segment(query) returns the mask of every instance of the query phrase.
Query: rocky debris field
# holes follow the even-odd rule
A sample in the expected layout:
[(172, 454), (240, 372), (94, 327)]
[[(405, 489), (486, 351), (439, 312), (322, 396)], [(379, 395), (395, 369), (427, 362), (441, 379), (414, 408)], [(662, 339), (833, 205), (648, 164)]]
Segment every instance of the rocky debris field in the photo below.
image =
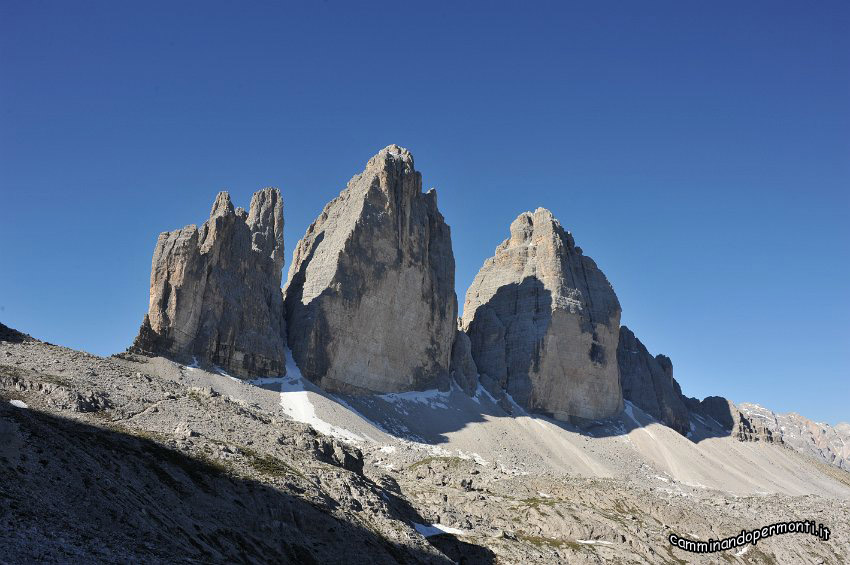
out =
[[(603, 478), (513, 470), (487, 454), (489, 460), (441, 454), (430, 446), (406, 440), (345, 440), (324, 435), (307, 424), (293, 421), (273, 399), (278, 393), (224, 378), (225, 386), (207, 387), (199, 369), (132, 355), (103, 358), (41, 342), (4, 327), (0, 339), (0, 518), (0, 562), (84, 562), (483, 563), (685, 563), (841, 563), (850, 560), (850, 497), (761, 493), (744, 496), (669, 480), (646, 482), (619, 477)], [(793, 519), (814, 519), (832, 528), (829, 542), (802, 533), (777, 536), (753, 546), (709, 555), (690, 554), (671, 547), (666, 538), (672, 533), (700, 540), (727, 537), (748, 529)], [(834, 484), (837, 492), (850, 493), (850, 474), (778, 446), (764, 446), (789, 452)]]

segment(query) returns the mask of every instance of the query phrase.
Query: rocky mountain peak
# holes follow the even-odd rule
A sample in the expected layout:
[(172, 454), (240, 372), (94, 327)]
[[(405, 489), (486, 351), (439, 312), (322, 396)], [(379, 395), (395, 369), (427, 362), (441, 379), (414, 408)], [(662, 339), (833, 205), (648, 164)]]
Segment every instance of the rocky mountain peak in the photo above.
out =
[(506, 242), (509, 247), (527, 245), (531, 244), (534, 240), (544, 237), (563, 238), (565, 233), (559, 222), (549, 210), (541, 207), (532, 212), (528, 211), (521, 214), (511, 223), (510, 230), (510, 237)]
[(283, 205), (279, 189), (267, 188), (255, 193), (248, 215), (241, 209), (235, 210), (227, 192), (219, 192), (212, 207), (209, 218), (199, 229), (194, 225), (159, 235), (152, 262), (149, 309), (131, 350), (170, 357), (185, 362), (195, 360), (204, 365), (214, 365), (236, 376), (245, 377), (285, 374), (283, 309), (281, 289), (281, 269), (283, 261)]
[(409, 171), (414, 171), (414, 161), (413, 156), (409, 150), (394, 144), (390, 144), (368, 160), (366, 167), (367, 171), (374, 168), (383, 169), (392, 166), (400, 166)]
[(519, 215), (510, 225), (510, 237), (497, 247), (494, 256), (486, 260), (466, 295), (462, 325), (470, 340), (473, 359), (482, 377), (482, 383), (494, 393), (504, 391), (525, 408), (551, 414), (562, 420), (608, 417), (622, 410), (616, 354), (621, 307), (610, 284), (592, 260), (577, 251), (573, 240), (549, 210), (539, 208)]
[(435, 192), (422, 193), (422, 177), (413, 167), (413, 157), (407, 150), (391, 144), (369, 160), (364, 171), (352, 178), (339, 196), (328, 204), (296, 247), (285, 292), (289, 345), (304, 376), (329, 390), (355, 392), (393, 392), (447, 385), (457, 309), (454, 291), (454, 263), (450, 231), (436, 205)]
[(235, 212), (229, 193), (225, 191), (221, 191), (217, 195), (210, 213), (210, 218), (221, 216), (228, 216), (235, 215)]
[(246, 222), (252, 234), (252, 250), (265, 256), (269, 256), (273, 262), (273, 267), (276, 272), (280, 272), (284, 261), (284, 237), (283, 202), (279, 189), (268, 187), (254, 193), (252, 198)]

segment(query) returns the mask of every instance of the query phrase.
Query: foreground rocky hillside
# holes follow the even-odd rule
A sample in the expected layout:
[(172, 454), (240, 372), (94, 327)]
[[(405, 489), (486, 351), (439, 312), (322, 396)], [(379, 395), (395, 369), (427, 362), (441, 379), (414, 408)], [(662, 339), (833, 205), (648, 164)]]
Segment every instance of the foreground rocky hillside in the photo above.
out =
[[(522, 213), (510, 226), (510, 235), (485, 262), (466, 294), (463, 318), (458, 321), (450, 231), (407, 150), (392, 144), (376, 154), (314, 221), (296, 247), (283, 292), (283, 195), (271, 187), (255, 193), (249, 211), (234, 207), (227, 193), (219, 193), (206, 223), (160, 234), (153, 254), (149, 308), (135, 341), (125, 354), (103, 358), (45, 343), (0, 325), (0, 562), (503, 563), (838, 562), (850, 561), (850, 480), (847, 424), (833, 427), (712, 396), (700, 400), (684, 395), (669, 357), (651, 353), (630, 329), (620, 326), (621, 305), (609, 280), (548, 209)], [(833, 531), (829, 539), (800, 534), (778, 536), (709, 555), (686, 552), (670, 543), (671, 534), (705, 542), (792, 520), (814, 520)]]
[[(754, 563), (841, 563), (850, 558), (850, 539), (843, 525), (850, 522), (850, 481), (846, 472), (777, 444), (739, 441), (695, 420), (692, 442), (628, 402), (623, 417), (596, 421), (581, 429), (516, 408), (509, 415), (483, 390), (471, 397), (460, 390), (345, 397), (328, 395), (302, 378), (291, 363), (287, 377), (249, 383), (156, 357), (128, 355), (103, 358), (40, 342), (4, 327), (0, 339), (0, 541), (3, 562), (63, 562), (502, 563), (597, 563), (603, 560), (626, 563), (727, 562)], [(699, 539), (728, 537), (747, 529), (793, 519), (814, 519), (833, 528), (828, 542), (803, 533), (776, 536), (752, 546), (710, 555), (691, 554), (669, 546), (670, 532)]]

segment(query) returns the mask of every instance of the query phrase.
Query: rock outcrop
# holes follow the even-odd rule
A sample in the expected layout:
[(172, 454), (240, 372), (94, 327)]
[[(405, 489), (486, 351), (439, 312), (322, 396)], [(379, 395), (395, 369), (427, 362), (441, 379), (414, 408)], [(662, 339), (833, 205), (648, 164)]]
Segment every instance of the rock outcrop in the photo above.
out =
[(728, 431), (731, 436), (732, 431), (736, 424), (736, 416), (738, 411), (734, 404), (726, 398), (718, 396), (710, 396), (706, 397), (701, 401), (695, 398), (682, 397), (691, 415), (695, 415), (704, 420), (709, 419), (716, 423), (722, 429)]
[(326, 206), (297, 245), (284, 294), (289, 346), (303, 375), (327, 390), (350, 393), (407, 391), (448, 385), (451, 352), (456, 330), (457, 301), (454, 290), (454, 260), (449, 229), (437, 207), (436, 192), (432, 189), (423, 194), (421, 174), (415, 170), (411, 153), (393, 144), (370, 159), (364, 171), (350, 180), (345, 190)]
[(611, 285), (592, 259), (586, 256), (548, 210), (540, 208), (533, 212), (522, 213), (510, 226), (510, 237), (497, 248), (494, 257), (487, 259), (466, 294), (462, 324), (471, 341), (471, 352), (484, 386), (504, 390), (523, 408), (549, 414), (560, 420), (603, 418), (619, 413), (623, 406), (616, 355), (621, 308)]
[(478, 371), (472, 356), (470, 337), (463, 331), (459, 329), (456, 335), (452, 349), (451, 364), (450, 366), (451, 374), (455, 381), (468, 395), (473, 396), (477, 390), (478, 384)]
[(756, 404), (742, 403), (736, 406), (738, 411), (733, 434), (743, 441), (765, 441), (771, 443), (780, 443), (799, 452), (843, 469), (850, 470), (850, 424), (843, 422), (833, 426), (825, 423), (813, 421), (796, 413), (777, 413)]
[(617, 350), (617, 356), (624, 399), (629, 401), (682, 434), (687, 434), (690, 427), (689, 412), (682, 395), (680, 386), (673, 377), (672, 361), (664, 355), (652, 356), (640, 340), (624, 325), (620, 330), (619, 344)]
[(218, 193), (209, 218), (200, 228), (193, 225), (159, 235), (152, 262), (149, 309), (131, 351), (166, 356), (184, 362), (194, 359), (203, 366), (216, 366), (234, 376), (247, 377), (285, 374), (284, 323), (281, 284), (283, 257), (283, 203), (279, 189), (267, 188), (254, 193), (249, 211), (234, 207), (227, 192)]

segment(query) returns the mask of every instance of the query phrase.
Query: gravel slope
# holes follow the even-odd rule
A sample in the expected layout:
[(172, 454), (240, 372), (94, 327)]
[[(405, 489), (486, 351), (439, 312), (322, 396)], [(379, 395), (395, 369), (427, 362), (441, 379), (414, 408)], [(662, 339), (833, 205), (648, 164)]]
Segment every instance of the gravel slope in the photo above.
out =
[[(772, 562), (837, 563), (850, 561), (850, 474), (779, 446), (737, 442), (696, 421), (692, 441), (657, 423), (631, 406), (623, 416), (579, 429), (513, 409), (510, 415), (483, 393), (472, 399), (457, 391), (347, 398), (326, 395), (289, 370), (286, 378), (255, 386), (158, 358), (126, 357), (103, 358), (51, 345), (0, 327), (0, 530), (1, 562), (233, 562), (354, 563), (363, 562), (569, 563)], [(698, 539), (718, 538), (789, 519), (815, 519), (833, 529), (829, 542), (804, 534), (779, 535), (756, 545), (702, 557), (669, 547), (670, 532)]]

